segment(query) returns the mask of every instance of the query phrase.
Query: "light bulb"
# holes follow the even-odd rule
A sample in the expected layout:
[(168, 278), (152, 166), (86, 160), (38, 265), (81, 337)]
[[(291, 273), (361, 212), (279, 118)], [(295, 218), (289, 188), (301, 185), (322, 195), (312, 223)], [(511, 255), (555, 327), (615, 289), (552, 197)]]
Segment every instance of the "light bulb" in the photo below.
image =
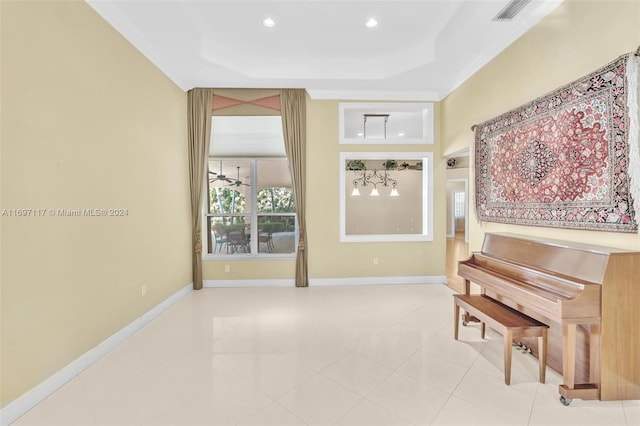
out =
[(262, 23), (263, 25), (264, 26), (268, 28), (272, 28), (276, 26), (275, 20), (269, 17), (267, 18), (265, 18)]
[(361, 195), (357, 186), (354, 186), (352, 191), (351, 196), (359, 196)]
[(365, 26), (370, 29), (372, 29), (378, 26), (378, 22), (375, 18), (371, 17), (365, 24)]
[(371, 196), (376, 196), (376, 197), (380, 195), (376, 187), (374, 185), (374, 187), (371, 192), (370, 195)]
[(398, 197), (399, 195), (399, 194), (395, 186), (394, 186), (391, 191), (390, 194), (391, 197)]

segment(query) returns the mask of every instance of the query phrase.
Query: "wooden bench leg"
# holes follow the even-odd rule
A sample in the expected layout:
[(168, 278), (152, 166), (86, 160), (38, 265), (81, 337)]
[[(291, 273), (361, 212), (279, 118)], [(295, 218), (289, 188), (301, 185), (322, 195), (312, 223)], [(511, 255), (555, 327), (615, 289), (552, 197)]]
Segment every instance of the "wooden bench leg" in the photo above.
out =
[(458, 340), (458, 336), (460, 317), (460, 308), (455, 299), (454, 300), (454, 340)]
[(486, 326), (485, 322), (481, 322), (481, 338), (484, 339), (485, 339)]
[(539, 369), (540, 367), (539, 376), (539, 382), (544, 384), (546, 379), (546, 370), (547, 348), (547, 328), (542, 328), (542, 336), (538, 337), (538, 345)]
[(511, 366), (512, 354), (512, 346), (513, 332), (508, 329), (504, 331), (504, 366), (505, 384), (510, 385)]

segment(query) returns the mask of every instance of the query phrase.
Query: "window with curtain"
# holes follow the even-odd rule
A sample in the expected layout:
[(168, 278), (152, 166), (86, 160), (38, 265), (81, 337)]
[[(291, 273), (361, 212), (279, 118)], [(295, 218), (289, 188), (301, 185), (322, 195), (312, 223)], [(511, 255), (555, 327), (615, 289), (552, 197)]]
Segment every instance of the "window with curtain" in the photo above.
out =
[(206, 251), (205, 258), (212, 259), (231, 256), (250, 258), (281, 257), (296, 257), (297, 229), (296, 214), (292, 188), (292, 182), (284, 147), (280, 117), (243, 116), (239, 117), (228, 116), (218, 117), (213, 116), (208, 170), (207, 195), (204, 206), (206, 222), (203, 228)]

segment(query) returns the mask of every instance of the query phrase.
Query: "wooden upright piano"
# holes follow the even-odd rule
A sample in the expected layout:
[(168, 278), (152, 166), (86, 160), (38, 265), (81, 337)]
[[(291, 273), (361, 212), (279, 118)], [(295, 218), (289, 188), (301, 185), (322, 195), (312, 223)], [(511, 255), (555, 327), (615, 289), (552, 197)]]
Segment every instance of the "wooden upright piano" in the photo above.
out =
[[(547, 365), (564, 375), (559, 389), (560, 399), (567, 406), (573, 398), (609, 400), (640, 399), (640, 320), (636, 314), (640, 306), (640, 251), (635, 251), (531, 237), (506, 233), (486, 233), (481, 252), (474, 252), (468, 260), (458, 262), (458, 274), (465, 279), (466, 294), (470, 293), (472, 282), (480, 286), (481, 292), (492, 298), (544, 323), (549, 326)], [(537, 355), (536, 340), (524, 342)]]

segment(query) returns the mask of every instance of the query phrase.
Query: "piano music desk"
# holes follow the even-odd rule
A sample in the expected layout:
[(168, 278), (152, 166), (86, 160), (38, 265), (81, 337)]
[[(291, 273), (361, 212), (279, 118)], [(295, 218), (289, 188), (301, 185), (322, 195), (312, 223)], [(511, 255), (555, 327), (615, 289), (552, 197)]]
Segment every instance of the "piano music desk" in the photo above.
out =
[(545, 383), (547, 344), (547, 332), (548, 326), (486, 296), (482, 295), (454, 294), (454, 339), (458, 341), (458, 334), (460, 318), (460, 308), (473, 315), (481, 321), (481, 337), (485, 338), (485, 323), (503, 335), (504, 341), (504, 366), (505, 384), (510, 385), (512, 350), (512, 342), (514, 338), (529, 337), (537, 337), (539, 350), (539, 383)]

